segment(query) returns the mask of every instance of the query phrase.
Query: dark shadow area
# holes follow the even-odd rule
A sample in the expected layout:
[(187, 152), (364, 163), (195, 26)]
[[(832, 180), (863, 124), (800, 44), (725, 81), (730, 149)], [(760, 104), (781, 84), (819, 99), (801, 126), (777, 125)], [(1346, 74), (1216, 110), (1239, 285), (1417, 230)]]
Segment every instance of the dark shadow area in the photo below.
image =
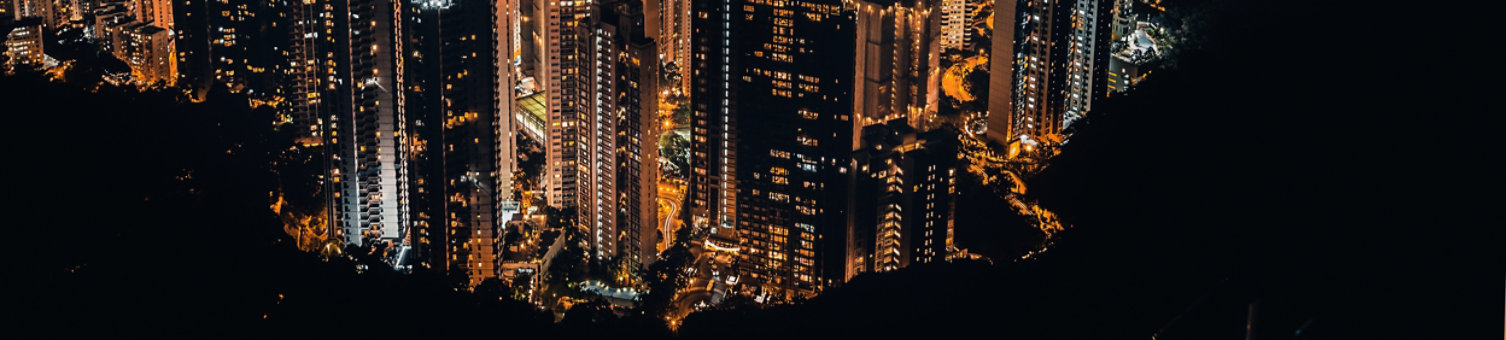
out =
[[(1031, 195), (1072, 225), (1039, 260), (943, 263), (862, 276), (801, 305), (702, 312), (686, 317), (676, 336), (697, 339), (901, 338), (1116, 339), (1234, 339), (1244, 337), (1252, 308), (1259, 339), (1462, 338), (1484, 325), (1494, 335), (1499, 295), (1474, 295), (1455, 283), (1489, 282), (1495, 294), (1501, 292), (1500, 221), (1478, 222), (1469, 217), (1500, 211), (1494, 200), (1461, 198), (1499, 196), (1497, 190), (1475, 181), (1501, 153), (1464, 150), (1494, 135), (1466, 130), (1494, 125), (1441, 118), (1439, 111), (1496, 114), (1498, 104), (1452, 108), (1418, 98), (1442, 98), (1443, 90), (1375, 77), (1374, 72), (1397, 71), (1395, 60), (1364, 60), (1387, 36), (1331, 18), (1355, 16), (1343, 9), (1287, 2), (1266, 4), (1240, 1), (1220, 5), (1206, 18), (1203, 45), (1184, 50), (1174, 69), (1157, 71), (1131, 94), (1102, 101), (1051, 165), (1029, 183)], [(17, 271), (8, 275), (5, 299), (14, 333), (64, 338), (314, 338), (660, 338), (668, 336), (655, 318), (614, 316), (596, 304), (578, 304), (556, 325), (552, 315), (496, 292), (460, 293), (432, 272), (401, 275), (345, 259), (326, 259), (296, 250), (269, 209), (278, 180), (268, 164), (291, 140), (273, 130), (271, 112), (245, 109), (246, 99), (218, 92), (203, 104), (184, 104), (173, 95), (102, 87), (97, 94), (28, 74), (0, 77), (9, 185), (8, 223)], [(1018, 228), (971, 233), (1007, 253)], [(1446, 135), (1421, 132), (1425, 119), (1452, 125)], [(1431, 259), (1438, 257), (1484, 259), (1483, 266)], [(987, 201), (963, 201), (957, 209), (986, 209)], [(1490, 313), (1465, 313), (1484, 301)]]
[[(689, 316), (679, 334), (702, 339), (841, 338), (1167, 339), (1243, 339), (1249, 331), (1257, 339), (1453, 338), (1476, 332), (1496, 333), (1501, 256), (1483, 254), (1499, 247), (1499, 228), (1467, 219), (1490, 209), (1465, 200), (1485, 193), (1467, 175), (1483, 173), (1478, 147), (1489, 145), (1447, 114), (1481, 115), (1485, 105), (1455, 109), (1427, 98), (1443, 98), (1439, 84), (1413, 80), (1430, 69), (1384, 72), (1394, 59), (1366, 57), (1366, 51), (1409, 35), (1347, 20), (1370, 22), (1392, 17), (1365, 8), (1303, 3), (1168, 1), (1168, 6), (1208, 5), (1190, 21), (1205, 36), (1187, 41), (1172, 69), (1156, 71), (1133, 92), (1101, 101), (1052, 165), (1028, 182), (1030, 195), (1072, 225), (1039, 260), (994, 266), (956, 263), (860, 277), (801, 306), (702, 313)], [(1483, 283), (1494, 293), (1483, 296), (1465, 292)], [(1425, 131), (1435, 125), (1451, 125), (1443, 135)], [(1485, 266), (1456, 261), (1467, 257), (1489, 262)], [(1494, 234), (1478, 241), (1464, 235)], [(969, 205), (965, 191), (957, 207)]]

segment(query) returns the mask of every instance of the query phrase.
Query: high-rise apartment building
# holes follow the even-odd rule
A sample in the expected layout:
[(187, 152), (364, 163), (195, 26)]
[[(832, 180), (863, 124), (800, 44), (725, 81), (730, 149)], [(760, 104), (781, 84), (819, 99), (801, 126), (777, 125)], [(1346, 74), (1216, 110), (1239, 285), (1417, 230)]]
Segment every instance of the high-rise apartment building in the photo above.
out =
[(862, 127), (900, 119), (917, 128), (922, 128), (927, 121), (933, 119), (939, 107), (940, 51), (941, 12), (921, 1), (855, 0), (857, 47), (855, 51), (855, 86), (853, 94), (854, 140), (851, 144), (856, 148)]
[(1006, 146), (1014, 137), (1011, 133), (1011, 125), (1014, 115), (1016, 63), (1018, 57), (1015, 52), (1018, 38), (1017, 31), (1021, 22), (1017, 13), (1019, 3), (1015, 0), (1000, 0), (995, 3), (993, 16), (995, 21), (993, 27), (989, 58), (989, 78), (988, 109), (985, 133), (987, 140)]
[(942, 22), (944, 13), (931, 2), (856, 1), (857, 39), (852, 137), (850, 145), (853, 174), (845, 246), (843, 281), (861, 273), (891, 270), (909, 265), (944, 259), (951, 244), (952, 198), (958, 146), (957, 135), (949, 129), (932, 129), (938, 105)]
[(693, 223), (714, 228), (735, 228), (741, 242), (736, 268), (742, 292), (759, 298), (781, 300), (818, 293), (826, 284), (843, 279), (847, 202), (852, 144), (852, 103), (855, 37), (854, 19), (841, 1), (807, 1), (726, 0), (695, 2), (692, 106), (693, 134), (691, 196)]
[(855, 174), (847, 255), (848, 279), (860, 273), (895, 270), (913, 264), (943, 261), (952, 247), (955, 185), (956, 172), (959, 166), (957, 133), (945, 128), (920, 133), (901, 120), (863, 128), (862, 145), (854, 154)]
[(974, 20), (973, 15), (977, 0), (939, 0), (939, 11), (941, 15), (941, 47), (947, 50), (965, 49), (971, 47), (972, 27)]
[(1088, 113), (1092, 109), (1093, 101), (1107, 96), (1107, 73), (1111, 50), (1113, 0), (1079, 0), (1072, 6), (1068, 57), (1066, 106), (1063, 121), (1063, 129)]
[[(549, 24), (547, 19), (549, 5), (548, 0), (515, 0), (517, 1), (520, 44), (517, 46), (519, 53), (517, 62), (520, 74), (517, 79), (528, 79), (532, 87), (524, 90), (529, 91), (541, 90), (547, 80), (544, 76), (547, 72), (547, 61)], [(548, 96), (546, 95), (538, 102), (543, 103), (542, 99)], [(544, 138), (537, 139), (542, 142)]]
[(273, 21), (272, 8), (283, 3), (262, 1), (246, 2), (223, 0), (208, 0), (210, 5), (209, 28), (212, 40), (209, 52), (213, 67), (215, 82), (222, 84), (232, 93), (246, 93), (255, 99), (265, 97), (271, 90), (278, 87), (266, 70), (274, 61), (267, 58), (272, 51), (269, 39), (256, 39), (263, 34), (268, 34), (262, 28)]
[(1135, 1), (1131, 0), (1113, 0), (1112, 19), (1113, 17), (1112, 31), (1110, 41), (1118, 41), (1123, 38), (1130, 35), (1131, 32), (1135, 30), (1135, 16), (1133, 12), (1133, 5)]
[(700, 228), (735, 229), (737, 184), (735, 174), (737, 149), (735, 136), (737, 121), (735, 107), (738, 101), (732, 81), (741, 79), (740, 65), (742, 61), (733, 51), (733, 25), (741, 25), (743, 20), (732, 20), (734, 0), (693, 1), (691, 45), (693, 50), (688, 72), (691, 83), (691, 146), (689, 154), (691, 168), (687, 189), (691, 220), (685, 223)]
[(52, 0), (11, 0), (12, 4), (10, 10), (15, 20), (19, 21), (24, 18), (40, 18), (42, 25), (45, 30), (51, 30), (57, 27), (57, 18), (54, 14), (54, 4)]
[(491, 0), (491, 51), (493, 55), (491, 73), (494, 78), (490, 93), (495, 111), (492, 116), (492, 160), (493, 208), (494, 220), (496, 224), (494, 260), (494, 264), (498, 271), (502, 270), (500, 265), (505, 259), (502, 251), (507, 245), (501, 242), (508, 224), (520, 206), (519, 195), (516, 191), (515, 175), (518, 171), (517, 136), (519, 129), (516, 114), (518, 110), (516, 86), (520, 72), (519, 66), (521, 18), (519, 0)]
[(1049, 2), (1025, 1), (1017, 7), (1017, 37), (1015, 46), (1013, 109), (1006, 130), (1010, 139), (1027, 139), (1046, 144), (1057, 144), (1063, 141), (1063, 129), (1090, 110), (1094, 99), (1105, 97), (1110, 30), (1109, 22), (1112, 0), (1077, 0)]
[(511, 1), (474, 0), (470, 1), (432, 1), (415, 3), (404, 8), (404, 85), (408, 133), (404, 142), (408, 144), (409, 197), (414, 249), (419, 265), (443, 272), (468, 286), (478, 285), (485, 279), (499, 276), (504, 221), (499, 206), (512, 198), (513, 152), (512, 148), (513, 74), (511, 58)]
[(644, 239), (655, 239), (638, 231), (646, 216), (654, 216), (654, 197), (657, 160), (656, 138), (658, 75), (658, 47), (653, 41), (658, 21), (658, 8), (645, 10), (643, 4), (635, 1), (552, 1), (527, 4), (523, 10), (534, 24), (521, 24), (536, 41), (523, 49), (522, 69), (533, 72), (534, 86), (546, 95), (543, 102), (548, 108), (544, 132), (546, 156), (543, 190), (549, 204), (558, 207), (574, 207), (578, 226), (588, 232), (588, 241), (593, 258), (604, 259), (627, 255), (630, 261), (641, 263), (651, 262), (637, 245)]
[(673, 63), (680, 73), (679, 83), (675, 86), (684, 93), (688, 94), (691, 82), (689, 71), (691, 47), (691, 0), (651, 0), (647, 3), (658, 3), (659, 22), (655, 39), (658, 44), (661, 64)]
[[(589, 71), (594, 66), (587, 63), (590, 58), (590, 24), (592, 1), (549, 1), (540, 7), (539, 18), (544, 21), (544, 44), (539, 48), (542, 56), (538, 63), (539, 84), (547, 95), (546, 102), (549, 106), (547, 141), (543, 141), (546, 148), (546, 172), (542, 181), (547, 201), (553, 207), (577, 206), (595, 199), (578, 193), (589, 191), (580, 189), (593, 187), (589, 177), (591, 164), (583, 163), (591, 151), (586, 145), (590, 131), (584, 122), (588, 119), (591, 97)], [(591, 218), (583, 211), (578, 210), (580, 224)]]
[(212, 0), (177, 0), (174, 5), (174, 32), (176, 39), (176, 56), (178, 68), (178, 77), (177, 84), (195, 101), (202, 101), (206, 99), (207, 93), (213, 83), (214, 77), (209, 51), (212, 42), (209, 21), (210, 14), (208, 5)]
[(174, 19), (172, 2), (169, 0), (132, 0), (126, 3), (128, 3), (138, 21), (150, 23), (162, 28), (169, 30), (173, 28)]
[(296, 131), (301, 144), (323, 146), (325, 135), (321, 121), (334, 114), (336, 89), (340, 84), (335, 81), (337, 64), (333, 57), (337, 35), (328, 33), (334, 29), (335, 15), (330, 0), (290, 1), (278, 17), (288, 38), (278, 57), (280, 75), (279, 90), (285, 101), (278, 109), (290, 120), (292, 129)]
[(176, 78), (176, 73), (173, 67), (175, 63), (172, 52), (172, 37), (166, 29), (150, 24), (138, 23), (126, 27), (122, 35), (127, 37), (124, 48), (121, 54), (132, 71), (132, 77), (136, 83), (144, 85), (157, 85), (171, 86)]
[(588, 242), (597, 258), (623, 257), (632, 265), (646, 265), (656, 258), (658, 156), (658, 48), (647, 27), (642, 2), (635, 0), (601, 2), (593, 26), (591, 52), (591, 108), (583, 127), (591, 138), (581, 141), (589, 150), (582, 160), (591, 165), (588, 171), (590, 187), (578, 187), (582, 195), (590, 198), (577, 206), (589, 233)]
[(174, 53), (174, 38), (169, 30), (142, 18), (151, 19), (152, 12), (143, 12), (139, 10), (140, 2), (114, 1), (106, 1), (94, 10), (94, 21), (84, 26), (88, 27), (86, 33), (91, 36), (102, 50), (108, 52), (129, 66), (132, 83), (141, 86), (174, 86), (178, 78)]
[(122, 32), (125, 26), (136, 22), (135, 18), (131, 16), (129, 9), (124, 3), (114, 2), (105, 2), (95, 9), (94, 20), (91, 31), (97, 44), (101, 49), (119, 57), (118, 51), (123, 51), (125, 45), (126, 37)]
[(7, 70), (13, 70), (17, 68), (28, 67), (34, 68), (42, 66), (45, 60), (43, 37), (43, 26), (39, 20), (33, 19), (30, 23), (23, 21), (8, 32), (5, 42), (6, 66)]
[[(327, 12), (332, 12), (336, 2), (315, 0), (307, 1), (283, 1), (178, 0), (170, 7), (173, 30), (178, 42), (175, 46), (180, 81), (187, 92), (191, 93), (196, 100), (202, 100), (212, 86), (221, 86), (231, 93), (246, 93), (256, 102), (275, 101), (275, 95), (290, 96), (280, 83), (286, 75), (287, 62), (291, 57), (284, 54), (295, 43), (290, 32), (305, 23), (294, 20), (294, 12), (309, 7), (320, 7)], [(138, 2), (132, 9), (152, 9), (151, 0), (129, 0)], [(334, 60), (334, 56), (326, 56), (325, 60)]]
[(401, 257), (403, 245), (407, 242), (407, 189), (406, 148), (398, 141), (406, 139), (403, 96), (401, 37), (401, 21), (397, 20), (403, 2), (394, 0), (351, 0), (332, 2), (335, 28), (329, 32), (336, 35), (334, 53), (337, 89), (334, 113), (324, 121), (332, 165), (328, 180), (332, 187), (329, 222), (342, 226), (346, 244), (361, 246), (383, 244), (396, 251), (393, 255)]

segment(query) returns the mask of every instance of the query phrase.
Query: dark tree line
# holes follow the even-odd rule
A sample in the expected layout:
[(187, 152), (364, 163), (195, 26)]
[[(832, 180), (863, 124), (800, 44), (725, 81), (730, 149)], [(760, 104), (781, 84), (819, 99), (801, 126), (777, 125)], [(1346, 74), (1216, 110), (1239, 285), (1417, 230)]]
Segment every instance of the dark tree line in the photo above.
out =
[[(921, 265), (890, 273), (864, 276), (800, 305), (693, 313), (673, 336), (643, 316), (618, 317), (599, 303), (578, 304), (556, 325), (552, 316), (526, 304), (457, 291), (434, 273), (397, 274), (374, 265), (298, 252), (266, 207), (277, 181), (268, 168), (270, 154), (289, 143), (272, 130), (272, 113), (244, 109), (244, 99), (220, 92), (201, 104), (183, 104), (176, 95), (103, 87), (96, 93), (24, 73), (0, 78), (0, 101), (5, 113), (11, 265), (5, 299), (13, 332), (58, 337), (272, 338), (277, 337), (578, 337), (762, 339), (828, 337), (1148, 338), (1173, 339), (1239, 338), (1249, 302), (1260, 301), (1259, 338), (1324, 338), (1462, 338), (1484, 324), (1495, 335), (1495, 301), (1489, 313), (1463, 313), (1493, 295), (1473, 294), (1471, 282), (1489, 282), (1491, 294), (1500, 293), (1499, 224), (1469, 219), (1493, 208), (1489, 201), (1460, 197), (1493, 197), (1487, 181), (1475, 179), (1497, 153), (1470, 150), (1492, 134), (1477, 131), (1494, 106), (1429, 99), (1467, 97), (1440, 89), (1446, 81), (1375, 77), (1377, 71), (1429, 74), (1387, 60), (1360, 58), (1396, 37), (1334, 19), (1368, 17), (1319, 4), (1271, 4), (1236, 1), (1199, 20), (1208, 26), (1197, 47), (1180, 49), (1176, 69), (1159, 71), (1132, 93), (1101, 102), (1052, 165), (1030, 183), (1031, 193), (1073, 227), (1037, 261)], [(1424, 124), (1447, 124), (1446, 134), (1423, 130)], [(1466, 120), (1444, 115), (1460, 112), (1476, 116)]]

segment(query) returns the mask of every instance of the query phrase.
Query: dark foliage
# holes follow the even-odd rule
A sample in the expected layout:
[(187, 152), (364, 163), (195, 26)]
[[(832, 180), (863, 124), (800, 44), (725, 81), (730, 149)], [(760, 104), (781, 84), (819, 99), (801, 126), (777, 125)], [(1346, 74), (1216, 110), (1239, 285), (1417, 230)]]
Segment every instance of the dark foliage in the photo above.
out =
[[(1388, 59), (1384, 68), (1356, 61), (1388, 54), (1398, 40), (1382, 41), (1376, 25), (1346, 25), (1333, 17), (1397, 21), (1290, 2), (1222, 5), (1219, 14), (1199, 19), (1209, 27), (1199, 45), (1183, 48), (1175, 70), (1156, 73), (1134, 93), (1103, 102), (1052, 165), (1030, 183), (1031, 193), (1074, 226), (1038, 261), (991, 266), (975, 263), (924, 265), (856, 279), (803, 305), (693, 313), (680, 328), (679, 337), (729, 339), (810, 338), (1130, 338), (1239, 338), (1247, 302), (1261, 301), (1261, 338), (1294, 338), (1296, 328), (1309, 338), (1462, 338), (1469, 328), (1484, 324), (1493, 337), (1500, 278), (1499, 221), (1481, 223), (1467, 218), (1500, 209), (1491, 201), (1453, 199), (1497, 196), (1482, 180), (1497, 152), (1446, 152), (1484, 143), (1480, 119), (1454, 119), (1441, 113), (1495, 114), (1498, 104), (1443, 106), (1438, 99), (1478, 95), (1435, 88), (1443, 80), (1377, 79), (1375, 72), (1416, 72)], [(475, 295), (456, 291), (433, 273), (399, 275), (375, 266), (360, 274), (351, 260), (326, 260), (294, 250), (266, 206), (277, 181), (268, 168), (269, 154), (287, 144), (272, 132), (269, 112), (245, 110), (244, 99), (217, 93), (205, 104), (182, 104), (171, 95), (109, 88), (93, 94), (24, 74), (0, 79), (9, 157), (11, 262), (22, 270), (6, 275), (10, 331), (47, 337), (258, 338), (448, 338), (466, 335), (532, 338), (667, 337), (647, 316), (616, 317), (599, 303), (577, 304), (558, 327), (552, 317), (522, 303), (496, 301), (498, 286)], [(1476, 296), (1462, 286), (1489, 281), (1491, 294)], [(1491, 312), (1459, 316), (1479, 301), (1488, 301)], [(1425, 122), (1446, 122), (1447, 134), (1422, 130)], [(1485, 265), (1463, 265), (1454, 259), (1484, 259)]]
[(203, 104), (182, 104), (175, 95), (104, 87), (97, 93), (46, 81), (34, 74), (0, 78), (0, 96), (12, 128), (26, 127), (6, 135), (17, 163), (7, 171), (16, 181), (12, 195), (20, 200), (15, 227), (24, 257), (16, 258), (24, 272), (14, 275), (6, 297), (19, 333), (52, 337), (263, 338), (440, 336), (495, 333), (497, 320), (507, 320), (505, 328), (518, 334), (558, 334), (550, 316), (520, 302), (500, 301), (455, 291), (433, 272), (402, 276), (377, 266), (358, 274), (357, 263), (341, 259), (328, 260), (296, 250), (269, 209), (277, 179), (269, 169), (270, 155), (292, 144), (273, 132), (271, 112), (246, 110), (243, 99), (222, 93)]
[[(1493, 311), (1463, 317), (1457, 310), (1480, 300), (1499, 308), (1498, 303), (1452, 289), (1470, 282), (1488, 282), (1499, 297), (1500, 255), (1476, 254), (1494, 248), (1457, 235), (1484, 232), (1484, 225), (1464, 221), (1479, 202), (1457, 203), (1478, 185), (1463, 179), (1482, 170), (1477, 165), (1441, 165), (1458, 159), (1441, 149), (1484, 144), (1475, 133), (1425, 133), (1428, 123), (1458, 123), (1430, 115), (1442, 107), (1423, 101), (1441, 90), (1411, 85), (1409, 77), (1383, 82), (1374, 73), (1390, 61), (1366, 60), (1364, 51), (1379, 45), (1370, 25), (1345, 23), (1336, 18), (1380, 19), (1358, 13), (1355, 7), (1219, 1), (1197, 16), (1203, 38), (1184, 40), (1175, 69), (1157, 71), (1133, 93), (1100, 102), (1057, 159), (1029, 184), (1031, 195), (1075, 227), (1061, 234), (1055, 246), (1036, 261), (992, 266), (964, 263), (912, 267), (896, 272), (860, 277), (803, 305), (700, 313), (689, 316), (679, 331), (684, 338), (753, 339), (812, 337), (841, 338), (882, 338), (1147, 339), (1243, 339), (1249, 304), (1258, 305), (1256, 339), (1386, 338), (1457, 338), (1479, 325), (1496, 325)], [(1492, 264), (1459, 268), (1463, 253)], [(1442, 254), (1455, 257), (1443, 263), (1428, 258)], [(1489, 111), (1479, 105), (1465, 111), (1475, 115)]]

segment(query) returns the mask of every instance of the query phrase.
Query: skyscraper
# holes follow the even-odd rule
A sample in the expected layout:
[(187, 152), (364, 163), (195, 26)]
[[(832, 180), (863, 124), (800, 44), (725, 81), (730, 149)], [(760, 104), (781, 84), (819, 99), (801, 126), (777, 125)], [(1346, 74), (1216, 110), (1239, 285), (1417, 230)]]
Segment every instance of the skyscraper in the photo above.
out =
[(657, 13), (648, 16), (642, 3), (634, 1), (551, 1), (530, 4), (523, 8), (532, 24), (524, 24), (535, 42), (524, 49), (523, 70), (533, 72), (534, 85), (543, 93), (547, 110), (545, 140), (546, 157), (543, 190), (550, 206), (575, 209), (577, 226), (586, 231), (591, 254), (598, 260), (628, 254), (628, 261), (647, 262), (636, 243), (655, 237), (638, 232), (646, 216), (653, 216), (657, 158), (656, 142), (658, 74), (658, 46), (653, 42)]
[[(284, 0), (247, 2), (223, 0), (179, 0), (172, 2), (157, 0), (115, 0), (129, 2), (132, 10), (168, 23), (175, 39), (172, 46), (177, 57), (174, 61), (183, 89), (196, 100), (203, 100), (212, 86), (221, 86), (231, 93), (243, 93), (249, 96), (253, 106), (267, 105), (276, 106), (285, 101), (292, 89), (283, 87), (289, 59), (296, 58), (286, 53), (296, 43), (290, 32), (302, 29), (294, 26), (307, 25), (295, 19), (299, 14), (308, 12), (305, 8), (317, 8), (326, 12), (333, 12), (334, 2), (325, 0), (293, 1)], [(325, 60), (334, 60), (334, 55), (326, 55)]]
[(256, 2), (244, 3), (232, 3), (227, 0), (199, 0), (206, 1), (207, 22), (210, 39), (209, 49), (205, 52), (209, 57), (215, 83), (224, 85), (230, 92), (240, 93), (246, 90), (249, 72), (247, 69), (250, 59), (249, 41), (255, 33), (256, 9), (265, 4)]
[(510, 200), (513, 166), (511, 141), (513, 88), (510, 48), (510, 2), (489, 0), (419, 2), (404, 8), (405, 102), (409, 133), (404, 141), (408, 146), (410, 205), (414, 250), (420, 264), (448, 274), (469, 286), (475, 286), (485, 279), (498, 276), (503, 222), (499, 208), (501, 201)]
[[(495, 164), (492, 168), (494, 215), (494, 220), (497, 225), (495, 238), (501, 240), (514, 213), (518, 212), (519, 204), (514, 178), (518, 170), (517, 143), (518, 123), (516, 117), (518, 111), (516, 86), (520, 72), (517, 61), (520, 50), (519, 32), (521, 23), (519, 0), (492, 0), (491, 51), (493, 55), (491, 73), (494, 77), (491, 94), (494, 108), (492, 127), (493, 159)], [(504, 259), (501, 250), (508, 246), (499, 241), (493, 246), (500, 250), (492, 252), (496, 256), (497, 270), (501, 270), (500, 264)]]
[(1093, 100), (1106, 96), (1106, 80), (1110, 31), (1109, 24), (1111, 0), (1077, 0), (1050, 2), (1028, 1), (1018, 6), (1017, 21), (1018, 34), (1015, 45), (1014, 86), (1012, 115), (1006, 128), (1010, 139), (1025, 139), (1048, 144), (1057, 144), (1063, 142), (1063, 129), (1090, 110)]
[(593, 138), (584, 141), (590, 150), (585, 162), (592, 165), (589, 172), (591, 186), (580, 194), (592, 198), (578, 206), (590, 233), (588, 240), (598, 258), (621, 256), (634, 265), (646, 265), (656, 258), (656, 247), (658, 160), (657, 134), (658, 120), (658, 49), (645, 24), (644, 8), (638, 0), (601, 2), (592, 33), (592, 107), (585, 128)]
[(994, 20), (989, 57), (989, 74), (988, 113), (985, 133), (987, 139), (1001, 145), (1006, 145), (1013, 139), (1011, 128), (1015, 110), (1015, 81), (1017, 56), (1015, 52), (1018, 37), (1016, 33), (1019, 22), (1017, 17), (1018, 0), (1000, 0), (995, 3), (993, 16)]
[[(725, 0), (696, 2), (693, 103), (692, 208), (696, 223), (716, 229), (734, 227), (742, 242), (736, 269), (744, 294), (779, 300), (812, 295), (831, 282), (842, 278), (851, 149), (853, 59), (856, 39), (853, 18), (838, 1), (762, 1)], [(735, 178), (737, 188), (726, 183)]]
[(854, 100), (853, 140), (850, 145), (853, 172), (843, 266), (845, 273), (840, 278), (845, 281), (860, 273), (895, 269), (915, 263), (936, 261), (944, 258), (951, 243), (951, 197), (957, 150), (957, 135), (949, 130), (931, 130), (939, 125), (932, 121), (938, 109), (943, 12), (931, 1), (857, 1), (857, 21), (856, 80), (853, 92)]
[(674, 63), (679, 70), (680, 74), (679, 84), (675, 86), (688, 95), (691, 79), (688, 71), (691, 57), (691, 0), (651, 0), (647, 3), (658, 3), (659, 20), (657, 36), (653, 39), (658, 43), (661, 64)]
[(1112, 43), (1112, 14), (1115, 0), (1079, 0), (1072, 6), (1068, 57), (1066, 106), (1063, 115), (1063, 129), (1088, 113), (1092, 109), (1093, 101), (1107, 96), (1107, 73), (1110, 56), (1109, 48)]
[(958, 141), (956, 133), (946, 128), (918, 133), (901, 119), (884, 124), (871, 125), (863, 128), (862, 145), (854, 154), (855, 172), (851, 229), (848, 242), (848, 279), (857, 274), (893, 270), (917, 263), (939, 262), (945, 259), (953, 244), (953, 220), (956, 171), (958, 167)]
[(687, 186), (691, 219), (687, 224), (701, 228), (719, 228), (730, 230), (734, 228), (736, 219), (736, 142), (735, 134), (737, 121), (735, 106), (738, 100), (732, 80), (740, 79), (741, 71), (734, 78), (734, 70), (738, 70), (742, 59), (732, 52), (733, 25), (741, 25), (742, 20), (731, 20), (733, 0), (693, 1), (691, 46), (693, 50), (691, 62), (688, 68), (691, 81), (691, 120), (690, 179)]
[[(538, 64), (542, 78), (536, 77), (547, 96), (546, 102), (549, 106), (548, 127), (548, 141), (544, 141), (546, 149), (546, 173), (543, 182), (548, 204), (557, 207), (578, 206), (595, 199), (578, 195), (580, 188), (590, 188), (590, 164), (583, 163), (591, 151), (585, 144), (590, 137), (585, 121), (588, 119), (590, 98), (589, 69), (594, 66), (586, 63), (589, 58), (589, 26), (592, 6), (590, 1), (549, 1), (540, 8), (539, 19), (544, 20), (542, 55)], [(579, 211), (578, 222), (583, 223), (592, 218)]]
[[(210, 12), (209, 3), (214, 0), (180, 0), (175, 3), (173, 12), (176, 42), (176, 60), (178, 67), (178, 85), (195, 101), (202, 101), (206, 99), (207, 93), (214, 81), (214, 72), (209, 49), (213, 43), (209, 22)], [(295, 7), (310, 7), (308, 4)], [(100, 7), (96, 7), (97, 14)]]
[(900, 1), (878, 0), (873, 1), (861, 0), (855, 2), (857, 18), (856, 33), (857, 38), (854, 101), (853, 147), (859, 146), (857, 139), (863, 127), (900, 118), (915, 128), (922, 128), (927, 120), (933, 119), (939, 107), (940, 47), (941, 13), (927, 1), (905, 0)]
[(330, 0), (291, 1), (280, 18), (284, 21), (289, 39), (280, 56), (282, 67), (281, 84), (287, 101), (281, 109), (286, 115), (304, 145), (323, 144), (325, 133), (320, 122), (334, 113), (336, 89), (340, 84), (335, 81), (337, 63), (333, 58), (336, 40), (336, 35), (329, 33), (334, 29), (335, 14)]

